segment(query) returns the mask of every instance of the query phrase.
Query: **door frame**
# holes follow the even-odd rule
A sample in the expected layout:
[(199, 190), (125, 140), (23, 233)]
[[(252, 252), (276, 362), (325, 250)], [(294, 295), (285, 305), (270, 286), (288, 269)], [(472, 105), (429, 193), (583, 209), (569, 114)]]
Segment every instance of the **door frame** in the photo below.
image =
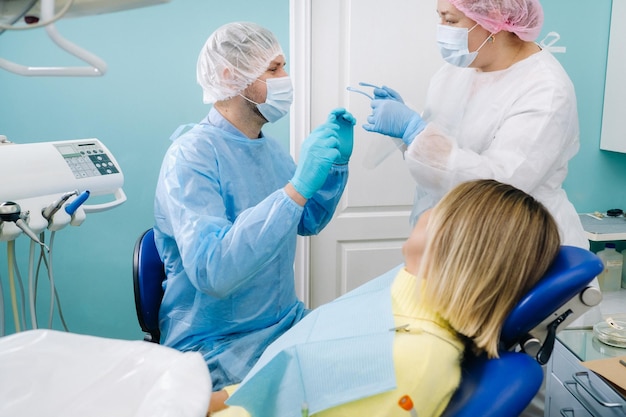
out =
[[(311, 11), (311, 0), (290, 0), (289, 4), (290, 12), (289, 32), (290, 74), (294, 88), (294, 100), (290, 114), (290, 138), (289, 145), (291, 154), (295, 161), (298, 161), (300, 147), (303, 140), (310, 133), (311, 119), (311, 105), (310, 101), (311, 93), (311, 24), (312, 20)], [(310, 237), (298, 236), (294, 266), (294, 274), (296, 293), (308, 308), (310, 304), (310, 267), (311, 263), (310, 248)]]

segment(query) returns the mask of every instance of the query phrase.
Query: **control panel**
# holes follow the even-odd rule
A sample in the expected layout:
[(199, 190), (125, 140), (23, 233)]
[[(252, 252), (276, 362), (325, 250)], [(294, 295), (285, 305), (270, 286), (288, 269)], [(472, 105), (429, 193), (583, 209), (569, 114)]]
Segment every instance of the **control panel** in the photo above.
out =
[(81, 142), (60, 144), (56, 144), (55, 147), (62, 155), (76, 179), (102, 175), (107, 175), (119, 173), (119, 171), (112, 159), (101, 145), (100, 142)]

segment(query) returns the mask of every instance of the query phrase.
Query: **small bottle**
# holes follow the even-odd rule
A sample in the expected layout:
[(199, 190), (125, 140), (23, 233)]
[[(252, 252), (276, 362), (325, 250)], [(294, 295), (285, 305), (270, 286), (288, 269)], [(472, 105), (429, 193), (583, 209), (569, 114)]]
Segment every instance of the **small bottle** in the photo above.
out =
[(616, 251), (614, 243), (606, 243), (605, 248), (597, 253), (597, 255), (602, 261), (604, 265), (604, 269), (598, 277), (599, 284), (601, 290), (606, 292), (619, 290), (621, 285), (624, 259), (622, 254)]

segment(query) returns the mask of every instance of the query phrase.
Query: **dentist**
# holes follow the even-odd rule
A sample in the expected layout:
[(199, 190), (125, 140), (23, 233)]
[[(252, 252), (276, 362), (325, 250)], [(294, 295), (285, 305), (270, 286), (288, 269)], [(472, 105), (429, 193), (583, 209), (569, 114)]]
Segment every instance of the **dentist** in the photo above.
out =
[(215, 103), (205, 118), (182, 135), (174, 134), (172, 143), (163, 160), (155, 198), (155, 241), (167, 273), (159, 316), (162, 344), (183, 351), (197, 351), (203, 354), (210, 372), (214, 391), (241, 381), (268, 345), (306, 315), (307, 311), (295, 294), (293, 268), (297, 235), (316, 235), (331, 219), (347, 182), (354, 118), (343, 109), (332, 110), (326, 123), (315, 129), (303, 143), (297, 167), (288, 152), (277, 141), (263, 133), (262, 127), (286, 115), (292, 102), (292, 85), (285, 68), (285, 56), (272, 32), (253, 23), (237, 22), (222, 26), (209, 37), (198, 58), (197, 79), (203, 90), (205, 104)]

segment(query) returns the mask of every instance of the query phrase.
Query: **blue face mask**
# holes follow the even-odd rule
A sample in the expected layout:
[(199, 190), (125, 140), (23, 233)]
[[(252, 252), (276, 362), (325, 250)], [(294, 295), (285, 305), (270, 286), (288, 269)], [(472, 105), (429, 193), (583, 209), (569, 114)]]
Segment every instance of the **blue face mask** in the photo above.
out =
[(459, 67), (468, 67), (475, 59), (479, 51), (491, 37), (493, 33), (481, 44), (477, 50), (473, 52), (469, 52), (468, 39), (469, 32), (475, 28), (478, 24), (469, 29), (465, 28), (457, 28), (439, 24), (437, 31), (437, 41), (441, 55), (446, 62)]
[(266, 99), (264, 103), (257, 103), (242, 95), (242, 97), (256, 105), (258, 110), (268, 122), (272, 123), (277, 121), (287, 114), (293, 101), (293, 89), (290, 77), (286, 76), (287, 77), (273, 78), (269, 78), (265, 80), (258, 80), (265, 83), (267, 87)]

